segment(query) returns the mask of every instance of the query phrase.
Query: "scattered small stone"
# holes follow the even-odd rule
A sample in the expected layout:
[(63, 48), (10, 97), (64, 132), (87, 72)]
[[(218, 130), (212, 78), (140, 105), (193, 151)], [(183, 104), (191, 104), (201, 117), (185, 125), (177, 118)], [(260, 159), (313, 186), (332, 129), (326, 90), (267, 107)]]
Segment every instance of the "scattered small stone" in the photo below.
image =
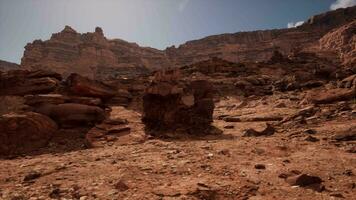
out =
[(61, 190), (58, 188), (54, 188), (56, 189), (53, 189), (49, 195), (49, 197), (56, 199), (60, 198), (61, 196), (60, 192), (61, 194)]
[(232, 125), (227, 125), (229, 126), (225, 126), (224, 129), (234, 129), (234, 126)]
[(340, 198), (346, 198), (340, 193), (331, 193), (330, 196)]
[(115, 185), (115, 189), (116, 189), (120, 192), (122, 192), (128, 190), (129, 188), (126, 183), (122, 180), (119, 180)]
[(88, 196), (82, 196), (78, 199), (81, 200), (88, 200)]
[(283, 163), (291, 163), (290, 160), (286, 159), (287, 160), (283, 160)]
[(256, 164), (255, 167), (255, 169), (259, 169), (262, 170), (266, 169), (266, 166), (263, 164)]
[(310, 142), (316, 142), (321, 141), (319, 139), (310, 135), (308, 136), (303, 140)]
[(26, 182), (31, 181), (40, 177), (41, 175), (41, 173), (36, 171), (32, 171), (26, 175), (23, 180), (24, 181)]
[(308, 129), (304, 130), (304, 133), (309, 134), (315, 134), (318, 132), (316, 130), (312, 129)]
[(348, 149), (347, 150), (348, 153), (356, 153), (356, 146), (353, 146)]
[(345, 175), (348, 176), (353, 176), (354, 175), (351, 169), (347, 169), (348, 170), (344, 170), (346, 171), (342, 173)]
[(278, 177), (283, 179), (287, 179), (288, 178), (288, 174), (284, 173), (281, 173)]
[(248, 129), (244, 131), (243, 137), (251, 137), (268, 136), (273, 135), (275, 132), (275, 128), (270, 124), (266, 123), (266, 128), (262, 131), (260, 132), (255, 130), (251, 128), (252, 129)]
[(214, 156), (214, 154), (213, 153), (209, 153), (207, 156), (208, 159), (212, 159)]
[(221, 150), (217, 153), (219, 154), (229, 156), (231, 155), (230, 151), (228, 149), (225, 149)]

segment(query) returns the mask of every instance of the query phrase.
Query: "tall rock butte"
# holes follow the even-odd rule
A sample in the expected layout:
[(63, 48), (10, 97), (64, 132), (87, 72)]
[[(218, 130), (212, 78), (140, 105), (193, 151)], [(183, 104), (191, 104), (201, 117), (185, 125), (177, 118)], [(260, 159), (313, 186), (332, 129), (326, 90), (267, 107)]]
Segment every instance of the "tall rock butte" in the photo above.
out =
[(21, 61), (21, 66), (28, 69), (50, 69), (67, 77), (71, 73), (80, 73), (81, 75), (96, 79), (113, 78), (130, 74), (143, 73), (150, 69), (161, 69), (170, 64), (164, 52), (151, 48), (147, 48), (141, 47), (134, 43), (129, 43), (125, 41), (117, 39), (110, 40), (105, 37), (101, 28), (97, 27), (94, 33), (90, 33), (80, 34), (67, 25), (61, 32), (53, 34), (49, 40), (45, 41), (38, 40), (26, 45), (24, 55)]
[(198, 40), (188, 42), (178, 47), (170, 47), (163, 51), (148, 47), (144, 47), (118, 39), (106, 39), (101, 28), (96, 28), (95, 32), (80, 34), (67, 25), (61, 32), (53, 34), (49, 40), (45, 41), (37, 40), (26, 45), (24, 55), (21, 61), (21, 66), (28, 69), (43, 69), (52, 70), (66, 76), (72, 73), (79, 73), (90, 78), (99, 79), (108, 79), (123, 76), (132, 76), (154, 70), (187, 65), (214, 57), (218, 57), (233, 62), (249, 62), (264, 61), (270, 58), (275, 49), (285, 54), (297, 49), (316, 53), (320, 56), (333, 60), (339, 63), (350, 64), (350, 58), (354, 57), (355, 27), (356, 11), (356, 6), (332, 11), (318, 15), (312, 17), (301, 26), (296, 28), (233, 33), (211, 36)]

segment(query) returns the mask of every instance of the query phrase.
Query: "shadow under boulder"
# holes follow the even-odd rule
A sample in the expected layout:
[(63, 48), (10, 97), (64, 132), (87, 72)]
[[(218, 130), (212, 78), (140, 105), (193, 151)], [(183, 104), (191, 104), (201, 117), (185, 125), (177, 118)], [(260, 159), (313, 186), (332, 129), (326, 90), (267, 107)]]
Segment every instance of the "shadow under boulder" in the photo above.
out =
[(165, 131), (173, 131), (182, 130), (191, 135), (203, 135), (209, 133), (213, 119), (214, 104), (213, 97), (213, 87), (209, 82), (204, 80), (186, 81), (178, 80), (178, 74), (176, 78), (173, 71), (169, 72), (162, 72), (165, 74), (156, 75), (156, 78), (146, 90), (145, 94), (143, 97), (143, 120), (149, 133), (154, 136), (163, 136)]

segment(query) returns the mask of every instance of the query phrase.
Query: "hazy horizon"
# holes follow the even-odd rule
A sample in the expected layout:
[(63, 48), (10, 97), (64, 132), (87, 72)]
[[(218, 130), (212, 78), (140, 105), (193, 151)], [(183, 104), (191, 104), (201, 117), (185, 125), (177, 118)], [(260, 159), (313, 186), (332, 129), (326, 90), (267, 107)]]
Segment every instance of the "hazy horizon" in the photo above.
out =
[(177, 46), (191, 40), (195, 40), (212, 35), (238, 32), (292, 27), (300, 25), (311, 16), (333, 9), (355, 5), (356, 0), (273, 0), (268, 1), (254, 0), (115, 0), (78, 0), (74, 1), (68, 0), (57, 1), (53, 0), (0, 0), (0, 60), (19, 63), (26, 44), (36, 39), (46, 40), (50, 38), (51, 34), (62, 30), (67, 24), (80, 33), (93, 32), (97, 26), (102, 28), (106, 37), (112, 39), (121, 39), (139, 44), (141, 46), (150, 47), (162, 50), (173, 45)]

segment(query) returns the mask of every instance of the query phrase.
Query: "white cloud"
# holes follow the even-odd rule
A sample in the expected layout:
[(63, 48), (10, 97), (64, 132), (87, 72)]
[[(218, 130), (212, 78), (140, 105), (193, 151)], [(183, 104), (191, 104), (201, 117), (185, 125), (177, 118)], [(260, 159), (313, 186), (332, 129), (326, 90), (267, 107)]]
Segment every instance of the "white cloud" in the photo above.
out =
[(178, 5), (178, 10), (181, 12), (185, 10), (186, 6), (189, 4), (190, 0), (180, 0), (179, 7)]
[(300, 21), (295, 23), (293, 22), (291, 22), (287, 24), (287, 27), (290, 28), (295, 28), (304, 24), (304, 21)]
[(349, 7), (354, 6), (356, 5), (356, 0), (337, 0), (337, 1), (333, 3), (330, 7), (331, 10), (335, 10), (339, 8), (345, 8)]

